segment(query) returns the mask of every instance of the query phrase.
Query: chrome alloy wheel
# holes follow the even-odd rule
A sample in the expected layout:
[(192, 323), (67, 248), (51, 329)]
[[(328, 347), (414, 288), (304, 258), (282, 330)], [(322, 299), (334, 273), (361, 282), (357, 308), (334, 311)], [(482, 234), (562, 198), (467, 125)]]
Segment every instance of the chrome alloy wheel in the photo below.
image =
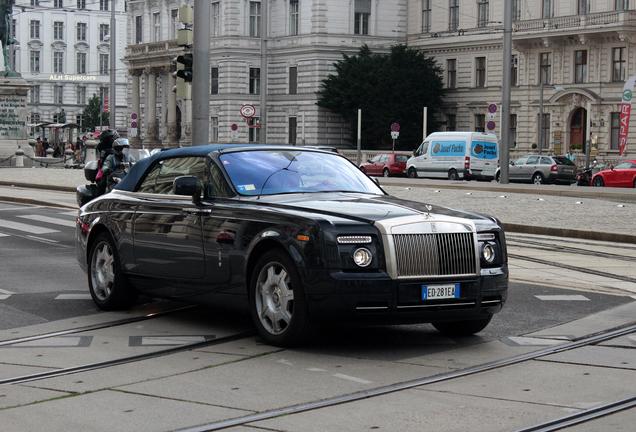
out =
[(271, 334), (278, 335), (286, 331), (290, 324), (293, 316), (294, 304), (294, 293), (290, 285), (290, 277), (287, 271), (283, 265), (277, 262), (271, 262), (262, 268), (258, 276), (255, 295), (256, 311), (259, 319), (263, 327)]
[(111, 295), (115, 278), (114, 269), (114, 255), (110, 245), (106, 242), (102, 242), (96, 246), (91, 261), (91, 280), (95, 296), (101, 301), (107, 301)]

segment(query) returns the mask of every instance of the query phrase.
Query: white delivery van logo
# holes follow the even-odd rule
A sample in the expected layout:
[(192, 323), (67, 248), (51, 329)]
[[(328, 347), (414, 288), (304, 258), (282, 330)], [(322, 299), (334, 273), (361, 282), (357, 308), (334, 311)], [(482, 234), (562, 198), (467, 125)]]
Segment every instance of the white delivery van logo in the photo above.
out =
[(497, 159), (497, 142), (477, 141), (473, 141), (471, 147), (471, 156), (476, 158), (483, 159)]
[(433, 156), (464, 156), (465, 152), (465, 141), (440, 141), (438, 142), (433, 142), (432, 153)]

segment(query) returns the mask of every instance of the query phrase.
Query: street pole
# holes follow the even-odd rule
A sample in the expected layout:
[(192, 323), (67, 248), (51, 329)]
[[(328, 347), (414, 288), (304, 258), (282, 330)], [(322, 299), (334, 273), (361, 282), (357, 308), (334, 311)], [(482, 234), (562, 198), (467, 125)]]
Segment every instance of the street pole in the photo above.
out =
[(110, 46), (110, 86), (109, 93), (110, 95), (109, 100), (110, 104), (109, 109), (110, 110), (109, 117), (109, 124), (111, 129), (116, 130), (116, 63), (116, 25), (115, 14), (116, 0), (111, 0), (111, 13), (109, 38)]
[(260, 137), (262, 143), (266, 145), (267, 141), (267, 82), (268, 78), (267, 69), (268, 62), (267, 55), (268, 15), (268, 0), (261, 0), (261, 46), (260, 79), (260, 124), (261, 128)]
[(544, 89), (543, 76), (540, 70), (540, 94), (539, 119), (538, 123), (539, 129), (538, 151), (541, 155), (543, 147), (543, 140), (544, 136), (543, 131), (544, 125), (543, 127), (544, 115), (543, 111), (544, 95)]
[(422, 142), (424, 141), (427, 135), (427, 107), (423, 107), (423, 135)]
[(192, 99), (192, 145), (200, 145), (209, 143), (209, 122), (210, 82), (209, 56), (210, 48), (210, 0), (194, 0), (193, 42)]
[(511, 79), (512, 53), (512, 2), (508, 1), (504, 1), (504, 16), (503, 69), (502, 98), (502, 109), (501, 114), (502, 118), (501, 125), (502, 131), (500, 145), (500, 183), (507, 184), (509, 179), (509, 163), (510, 119)]
[(589, 100), (586, 105), (587, 114), (586, 117), (586, 135), (585, 140), (586, 138), (585, 157), (585, 168), (588, 169), (590, 165), (591, 144), (591, 135), (592, 137), (591, 128), (591, 118), (592, 114), (591, 112), (592, 106)]
[(359, 166), (361, 163), (361, 126), (362, 110), (358, 108), (358, 113), (357, 134), (357, 165)]

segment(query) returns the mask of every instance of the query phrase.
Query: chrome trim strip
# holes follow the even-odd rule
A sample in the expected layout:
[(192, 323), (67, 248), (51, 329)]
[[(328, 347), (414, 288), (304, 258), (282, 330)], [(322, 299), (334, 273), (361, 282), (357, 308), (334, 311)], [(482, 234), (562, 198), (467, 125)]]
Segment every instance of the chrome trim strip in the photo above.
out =
[(166, 199), (182, 201), (187, 201), (192, 202), (192, 196), (169, 194), (163, 194), (149, 193), (126, 191), (114, 189), (110, 194), (128, 196), (140, 199)]
[(421, 308), (442, 307), (465, 306), (477, 305), (476, 304), (475, 302), (463, 302), (461, 303), (449, 303), (441, 304), (419, 305), (409, 305), (397, 306), (398, 309), (406, 309)]
[(357, 308), (356, 306), (356, 310), (386, 310), (390, 308), (387, 306), (382, 306), (370, 307), (372, 306), (366, 307), (362, 307), (358, 306)]
[(482, 301), (481, 303), (482, 305), (487, 304), (497, 304), (501, 303), (501, 300), (489, 300), (485, 301)]
[(483, 276), (490, 276), (503, 275), (504, 273), (503, 269), (501, 268), (484, 268), (486, 269), (481, 269), (480, 275)]

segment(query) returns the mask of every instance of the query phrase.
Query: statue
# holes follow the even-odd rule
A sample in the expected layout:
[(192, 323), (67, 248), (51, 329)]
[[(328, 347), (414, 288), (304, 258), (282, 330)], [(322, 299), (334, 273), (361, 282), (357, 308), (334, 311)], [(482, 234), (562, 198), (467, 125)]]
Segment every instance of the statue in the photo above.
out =
[(0, 0), (0, 42), (2, 45), (2, 54), (4, 62), (4, 71), (1, 75), (8, 76), (20, 76), (12, 70), (9, 58), (9, 46), (15, 43), (15, 40), (12, 36), (12, 13), (15, 0)]

